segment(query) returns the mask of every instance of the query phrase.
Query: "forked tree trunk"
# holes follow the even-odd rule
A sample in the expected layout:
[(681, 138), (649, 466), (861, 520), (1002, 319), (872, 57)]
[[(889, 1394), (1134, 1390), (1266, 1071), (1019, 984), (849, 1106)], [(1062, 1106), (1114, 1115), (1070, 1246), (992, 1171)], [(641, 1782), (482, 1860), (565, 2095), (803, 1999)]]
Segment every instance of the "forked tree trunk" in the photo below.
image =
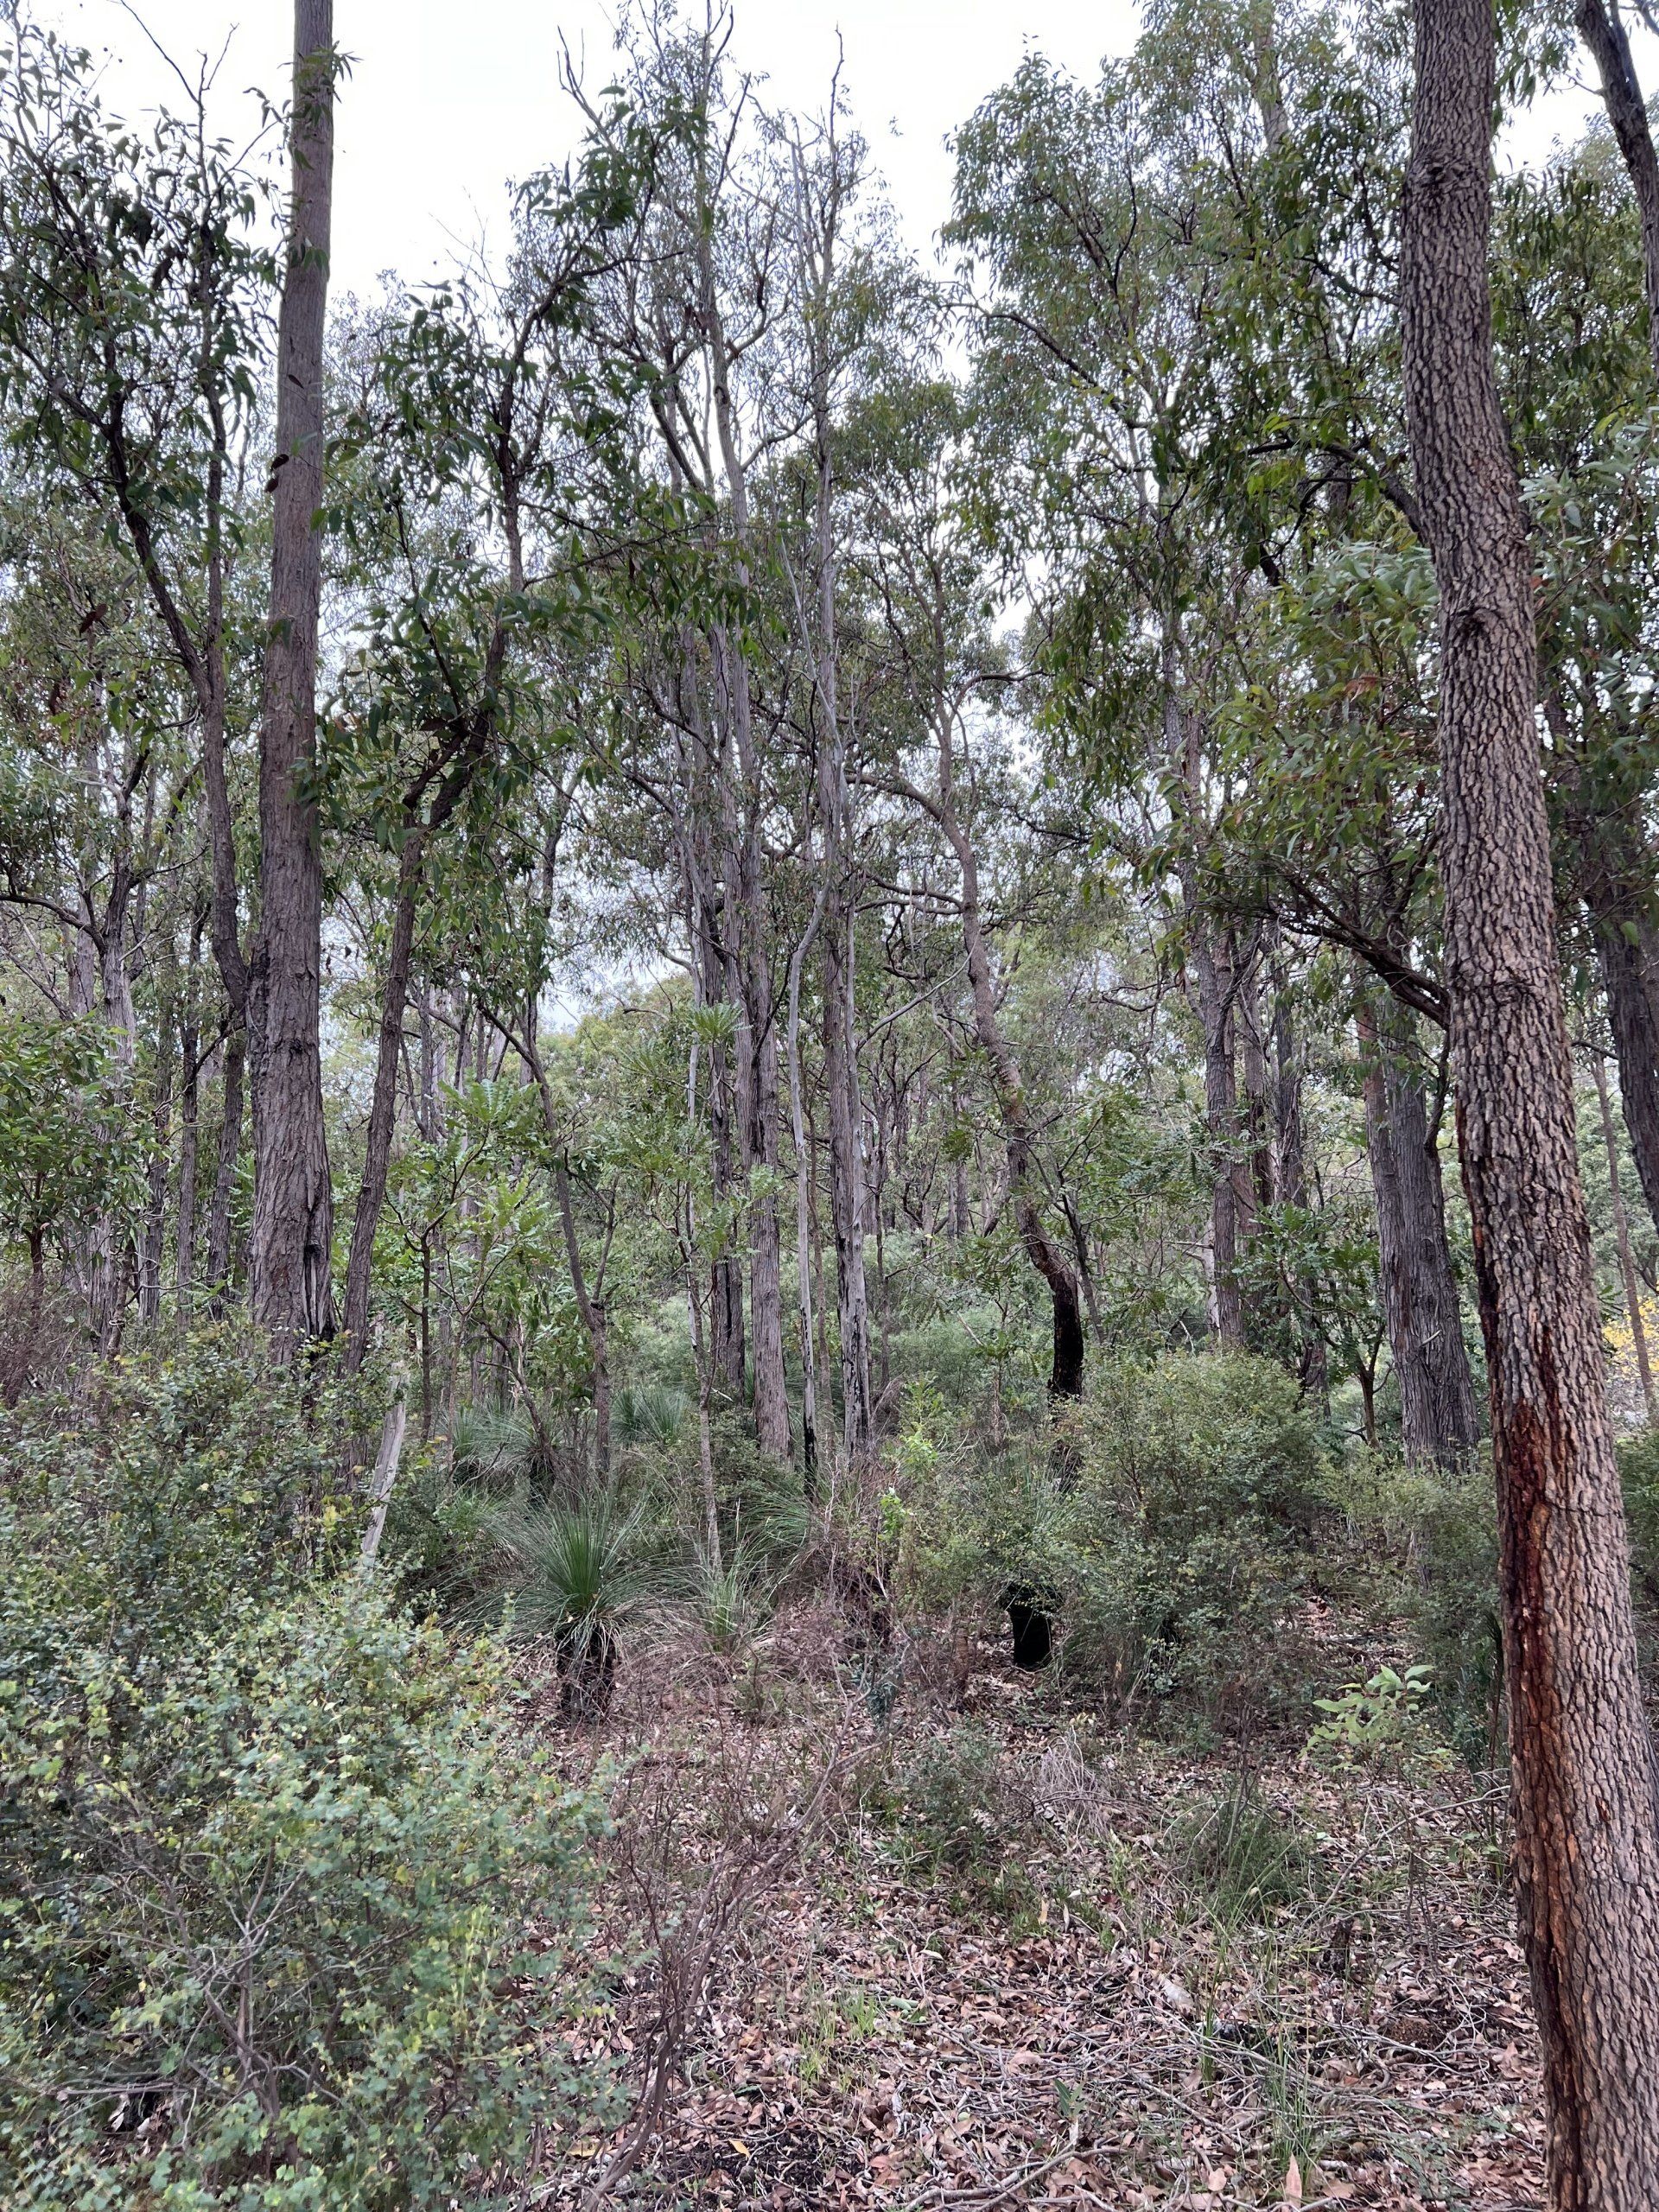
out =
[(1550, 2195), (1558, 2212), (1651, 2212), (1659, 2169), (1659, 1874), (1654, 1756), (1641, 1700), (1622, 1503), (1605, 1402), (1599, 1320), (1577, 1160), (1571, 1068), (1556, 952), (1551, 864), (1537, 733), (1532, 571), (1523, 511), (1493, 373), (1488, 263), (1496, 39), (1491, 0), (1416, 0), (1416, 88), (1402, 240), (1402, 367), (1416, 491), (1440, 594), (1442, 835), (1447, 975), (1463, 1160), (1490, 1376), (1512, 1753), (1516, 1898), (1543, 2047)]
[(1382, 1036), (1363, 1008), (1359, 1016), (1368, 1150), (1378, 1215), (1379, 1254), (1385, 1323), (1401, 1394), (1403, 1447), (1409, 1462), (1433, 1461), (1451, 1468), (1465, 1459), (1478, 1441), (1478, 1422), (1445, 1222), (1444, 1196), (1439, 1158), (1420, 1082), (1403, 1058), (1396, 1020), (1385, 1017)]
[(248, 991), (255, 1157), (255, 1203), (251, 1256), (254, 1314), (280, 1358), (332, 1332), (332, 1194), (321, 1096), (320, 1015), (322, 880), (316, 806), (304, 787), (315, 760), (315, 691), (321, 568), (323, 358), (330, 238), (335, 65), (332, 0), (296, 0), (290, 226), (278, 330), (271, 574), (263, 687), (260, 772), (260, 916)]

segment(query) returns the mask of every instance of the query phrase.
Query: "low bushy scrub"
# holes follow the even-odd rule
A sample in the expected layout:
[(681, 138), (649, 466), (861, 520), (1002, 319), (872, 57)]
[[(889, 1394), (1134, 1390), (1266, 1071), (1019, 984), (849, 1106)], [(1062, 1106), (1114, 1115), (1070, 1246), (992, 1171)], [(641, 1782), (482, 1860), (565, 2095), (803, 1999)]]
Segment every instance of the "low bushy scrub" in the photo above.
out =
[(79, 1403), (27, 1408), (0, 1443), (0, 2201), (60, 2212), (145, 2203), (164, 2212), (442, 2205), (520, 2164), (535, 2135), (590, 2096), (530, 1995), (580, 1926), (590, 1814), (507, 1729), (499, 1650), (418, 1624), (350, 1571), (359, 1508), (334, 1487), (344, 1441), (322, 1388), (262, 1376), (211, 1337), (177, 1359), (127, 1363), (101, 1376)]
[(1013, 1590), (1050, 1596), (1060, 1627), (1061, 1667), (1072, 1688), (1115, 1713), (1202, 1714), (1227, 1725), (1273, 1710), (1299, 1681), (1295, 1647), (1281, 1631), (1310, 1576), (1313, 1534), (1331, 1512), (1323, 1497), (1327, 1472), (1313, 1424), (1290, 1376), (1265, 1359), (1172, 1355), (1154, 1363), (1115, 1362), (1100, 1371), (1058, 1452), (1037, 1444), (991, 1462), (911, 1448), (901, 1560), (928, 1599), (969, 1586), (995, 1605)]

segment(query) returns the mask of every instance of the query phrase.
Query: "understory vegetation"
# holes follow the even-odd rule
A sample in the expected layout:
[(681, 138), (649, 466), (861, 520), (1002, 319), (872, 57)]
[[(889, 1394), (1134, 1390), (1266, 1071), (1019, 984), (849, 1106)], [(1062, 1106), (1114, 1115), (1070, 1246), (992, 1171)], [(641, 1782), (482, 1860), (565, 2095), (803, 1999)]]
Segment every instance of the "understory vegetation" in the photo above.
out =
[(1576, 66), (1554, 16), (1430, 0), (1152, 0), (1125, 51), (1079, 79), (1033, 50), (960, 121), (938, 254), (914, 252), (838, 72), (810, 111), (775, 102), (725, 7), (624, 0), (601, 83), (566, 51), (550, 159), (441, 282), (334, 283), (334, 164), (357, 97), (329, 0), (295, 0), (292, 97), (243, 111), (223, 62), (179, 67), (158, 109), (22, 0), (0, 45), (0, 2202), (22, 2212), (441, 2212), (474, 2207), (1442, 2207), (1637, 2212), (1604, 2174), (1659, 2168), (1659, 1869), (1646, 1694), (1659, 1639), (1659, 747), (1655, 736), (1659, 164), (1615, 0), (1580, 0), (1611, 118), (1459, 192)]

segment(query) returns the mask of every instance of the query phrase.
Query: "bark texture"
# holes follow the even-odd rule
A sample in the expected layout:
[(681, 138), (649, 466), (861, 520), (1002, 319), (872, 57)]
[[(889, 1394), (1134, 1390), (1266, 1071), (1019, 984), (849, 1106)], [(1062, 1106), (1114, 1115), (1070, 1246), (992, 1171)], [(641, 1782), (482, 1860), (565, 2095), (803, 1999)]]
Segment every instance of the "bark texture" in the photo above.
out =
[(1604, 868), (1597, 869), (1589, 886), (1589, 902), (1618, 1072), (1621, 1103), (1638, 1182), (1655, 1224), (1659, 1226), (1659, 933), (1649, 918), (1644, 900), (1633, 887), (1611, 880)]
[(1466, 1457), (1478, 1441), (1478, 1422), (1473, 1384), (1462, 1336), (1458, 1294), (1446, 1236), (1441, 1169), (1420, 1077), (1403, 1055), (1404, 1039), (1385, 1035), (1395, 1023), (1385, 1017), (1383, 1038), (1363, 1015), (1360, 1029), (1366, 1056), (1363, 1078), (1368, 1149), (1378, 1214), (1380, 1269), (1386, 1325), (1402, 1400), (1402, 1438), (1407, 1459), (1453, 1465)]
[(1442, 876), (1460, 1152), (1471, 1211), (1491, 1387), (1512, 1750), (1516, 1897), (1543, 2045), (1551, 2199), (1558, 2212), (1633, 2212), (1653, 2206), (1659, 2165), (1659, 1874), (1653, 1757), (1641, 1703), (1623, 1512), (1605, 1406), (1599, 1323), (1575, 1142), (1571, 1071), (1554, 937), (1551, 868), (1535, 710), (1537, 694), (1531, 569), (1523, 514), (1492, 368), (1488, 264), (1496, 39), (1491, 0), (1416, 0), (1416, 90), (1402, 229), (1402, 366), (1417, 496), (1441, 599)]
[(315, 759), (315, 690), (321, 569), (324, 346), (331, 218), (334, 79), (332, 0), (296, 0), (290, 225), (277, 338), (277, 402), (271, 575), (263, 688), (260, 771), (260, 912), (248, 993), (255, 1158), (254, 1221), (251, 1251), (253, 1312), (280, 1357), (334, 1332), (330, 1268), (334, 1208), (321, 1097), (320, 1030), (321, 869), (315, 806), (304, 788)]

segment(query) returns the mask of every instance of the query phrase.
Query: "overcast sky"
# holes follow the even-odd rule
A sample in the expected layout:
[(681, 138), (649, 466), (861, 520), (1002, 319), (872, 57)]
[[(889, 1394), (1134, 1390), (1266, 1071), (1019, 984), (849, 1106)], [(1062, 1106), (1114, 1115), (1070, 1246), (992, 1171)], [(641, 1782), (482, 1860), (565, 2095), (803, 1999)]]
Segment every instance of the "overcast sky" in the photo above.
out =
[[(504, 232), (507, 184), (569, 150), (575, 136), (570, 109), (557, 84), (561, 32), (585, 59), (589, 83), (602, 85), (608, 75), (613, 6), (599, 0), (336, 0), (336, 37), (354, 62), (339, 112), (334, 246), (336, 289), (371, 290), (382, 270), (417, 280), (448, 267), (457, 246)], [(847, 86), (912, 244), (927, 252), (948, 210), (951, 168), (945, 137), (1034, 46), (1081, 76), (1133, 43), (1139, 16), (1129, 0), (738, 0), (737, 58), (768, 78), (772, 99), (811, 111), (821, 105), (841, 38)], [(204, 49), (216, 57), (230, 41), (218, 76), (219, 113), (250, 127), (257, 111), (243, 96), (249, 86), (283, 98), (292, 10), (280, 0), (138, 0), (138, 13), (165, 48), (194, 73)], [(24, 0), (35, 19), (57, 22), (104, 58), (108, 104), (130, 115), (165, 96), (168, 73), (120, 0)], [(1528, 124), (1516, 150), (1536, 159), (1557, 133), (1574, 135), (1590, 102), (1569, 87)]]

